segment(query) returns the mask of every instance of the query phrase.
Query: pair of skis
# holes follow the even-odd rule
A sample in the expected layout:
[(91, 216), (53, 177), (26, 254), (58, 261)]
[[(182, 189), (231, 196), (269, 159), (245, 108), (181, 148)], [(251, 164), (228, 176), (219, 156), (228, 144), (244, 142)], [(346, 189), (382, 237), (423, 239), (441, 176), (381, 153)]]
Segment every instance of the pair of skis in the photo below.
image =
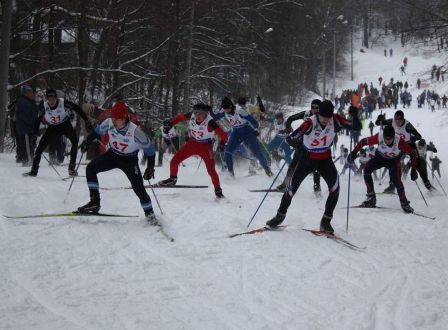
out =
[[(82, 213), (78, 211), (73, 211), (71, 212), (51, 213), (43, 214), (39, 214), (19, 216), (11, 216), (5, 215), (3, 216), (9, 219), (19, 219), (42, 218), (49, 218), (68, 217), (91, 216), (105, 217), (122, 218), (133, 218), (140, 217), (137, 215), (113, 214), (107, 213)], [(167, 239), (171, 242), (174, 242), (174, 238), (167, 233), (163, 228), (159, 221), (158, 225), (154, 225), (158, 233), (159, 232)]]
[[(352, 243), (341, 237), (337, 235), (322, 231), (317, 230), (305, 229), (301, 229), (312, 234), (316, 236), (328, 238), (332, 240), (336, 243), (347, 247), (353, 250), (362, 251), (366, 249), (366, 247), (361, 247)], [(248, 231), (229, 235), (230, 238), (233, 238), (239, 236), (255, 234), (270, 231), (280, 231), (286, 228), (288, 225), (279, 225), (281, 226), (273, 227), (266, 226)]]

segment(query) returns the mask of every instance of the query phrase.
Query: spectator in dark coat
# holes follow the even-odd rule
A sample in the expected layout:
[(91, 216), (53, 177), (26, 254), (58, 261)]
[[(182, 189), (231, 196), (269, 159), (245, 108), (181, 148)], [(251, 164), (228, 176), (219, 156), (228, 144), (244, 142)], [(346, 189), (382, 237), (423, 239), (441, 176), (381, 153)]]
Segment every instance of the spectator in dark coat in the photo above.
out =
[(21, 93), (16, 102), (16, 127), (17, 147), (18, 157), (22, 162), (24, 166), (29, 166), (33, 158), (35, 145), (37, 136), (38, 123), (38, 108), (35, 102), (35, 95), (33, 90), (29, 85), (24, 85), (20, 88)]

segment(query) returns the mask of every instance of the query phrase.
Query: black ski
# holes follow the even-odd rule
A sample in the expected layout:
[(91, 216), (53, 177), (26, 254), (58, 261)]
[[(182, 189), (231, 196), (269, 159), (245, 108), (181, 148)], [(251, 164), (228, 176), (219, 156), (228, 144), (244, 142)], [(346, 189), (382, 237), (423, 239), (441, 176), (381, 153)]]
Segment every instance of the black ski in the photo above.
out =
[[(350, 208), (356, 208), (375, 209), (380, 209), (387, 210), (400, 211), (399, 209), (395, 208), (379, 206), (371, 207), (366, 207), (361, 205), (358, 205), (354, 206), (350, 206)], [(403, 213), (405, 214), (409, 214), (432, 220), (436, 220), (436, 217), (433, 217), (422, 214), (414, 211), (415, 212), (409, 213)]]
[(237, 237), (238, 236), (247, 235), (265, 232), (268, 231), (276, 231), (281, 230), (287, 227), (287, 225), (279, 225), (281, 226), (273, 227), (269, 227), (267, 226), (244, 232), (233, 234), (229, 235), (229, 238)]
[(14, 219), (35, 218), (61, 217), (85, 216), (91, 216), (112, 217), (138, 217), (138, 215), (125, 215), (119, 214), (97, 213), (81, 213), (77, 211), (76, 211), (71, 212), (54, 213), (42, 214), (27, 215), (21, 216), (11, 216), (3, 215), (7, 218)]
[(366, 247), (361, 247), (354, 244), (339, 236), (325, 232), (317, 230), (305, 229), (303, 229), (304, 231), (309, 232), (317, 236), (327, 237), (328, 238), (339, 244), (343, 245), (353, 250), (360, 251), (362, 251), (366, 249)]
[[(208, 188), (208, 186), (206, 185), (182, 185), (166, 186), (162, 186), (158, 184), (153, 184), (155, 185), (146, 185), (143, 187), (148, 188), (186, 188), (184, 189), (193, 188)], [(123, 187), (100, 187), (101, 190), (107, 190), (105, 191), (116, 190), (128, 190), (133, 188), (130, 186), (125, 186)]]

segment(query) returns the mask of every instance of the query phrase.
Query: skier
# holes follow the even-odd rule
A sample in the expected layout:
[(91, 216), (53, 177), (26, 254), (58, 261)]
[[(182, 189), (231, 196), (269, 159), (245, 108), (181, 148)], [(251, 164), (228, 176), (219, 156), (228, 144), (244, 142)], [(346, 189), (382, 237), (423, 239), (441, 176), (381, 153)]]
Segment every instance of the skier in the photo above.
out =
[(75, 171), (78, 143), (78, 137), (70, 122), (70, 115), (68, 110), (73, 110), (84, 120), (87, 131), (91, 131), (93, 127), (88, 120), (86, 115), (79, 106), (62, 98), (57, 98), (56, 90), (52, 89), (48, 89), (46, 92), (46, 101), (44, 101), (40, 104), (41, 120), (49, 125), (42, 137), (35, 152), (31, 171), (24, 174), (33, 177), (37, 176), (42, 153), (56, 135), (64, 135), (71, 141), (70, 162), (68, 168), (68, 174), (71, 176), (76, 176), (79, 174)]
[(158, 166), (162, 166), (163, 159), (163, 155), (168, 149), (172, 148), (176, 153), (179, 149), (179, 137), (177, 133), (175, 128), (171, 124), (171, 119), (167, 119), (163, 121), (163, 126), (160, 128), (161, 132), (161, 138), (158, 155)]
[(233, 153), (235, 150), (242, 142), (248, 146), (257, 158), (269, 177), (273, 175), (266, 158), (263, 153), (260, 147), (260, 144), (257, 138), (259, 134), (258, 128), (259, 126), (258, 122), (249, 114), (246, 108), (246, 104), (247, 102), (245, 97), (240, 97), (236, 106), (235, 107), (229, 98), (225, 97), (222, 101), (221, 108), (222, 106), (223, 112), (215, 113), (215, 121), (225, 117), (230, 123), (233, 128), (225, 148), (225, 159), (229, 173), (234, 177), (233, 158)]
[(430, 158), (431, 162), (432, 177), (434, 178), (435, 174), (434, 175), (435, 170), (438, 174), (439, 176), (439, 178), (441, 178), (440, 169), (440, 165), (442, 162), (436, 155), (434, 158)]
[(274, 125), (276, 134), (275, 136), (266, 147), (267, 151), (271, 154), (272, 150), (277, 148), (282, 149), (285, 155), (285, 159), (288, 165), (291, 163), (291, 159), (292, 151), (288, 145), (285, 140), (288, 135), (293, 129), (287, 129), (285, 125), (284, 115), (280, 112), (275, 114), (275, 121), (276, 121)]
[[(415, 142), (422, 138), (420, 134), (411, 123), (404, 118), (404, 114), (402, 110), (399, 110), (395, 112), (393, 119), (385, 119), (385, 115), (380, 114), (377, 119), (375, 123), (377, 126), (390, 125), (394, 128), (395, 132), (403, 139), (405, 143), (411, 146), (414, 150), (416, 149)], [(395, 189), (394, 183), (390, 180), (389, 186), (383, 191), (386, 193), (393, 193)], [(422, 177), (423, 170), (417, 164), (417, 170)]]
[[(435, 148), (434, 144), (430, 143), (432, 144), (427, 145), (425, 139), (420, 139), (417, 144), (417, 153), (418, 157), (417, 162), (417, 168), (421, 169), (420, 174), (421, 172), (420, 177), (422, 180), (426, 188), (430, 191), (431, 191), (435, 190), (434, 186), (432, 186), (429, 180), (427, 170), (427, 160), (426, 162), (427, 151), (431, 151), (432, 152), (437, 153), (437, 149)], [(405, 171), (406, 171), (410, 170), (408, 169), (410, 165), (409, 162), (406, 166)]]
[(349, 157), (352, 162), (355, 159), (360, 149), (366, 145), (378, 145), (375, 157), (368, 161), (364, 169), (364, 179), (367, 189), (367, 198), (360, 206), (370, 208), (376, 207), (376, 197), (372, 175), (372, 171), (385, 167), (389, 170), (390, 177), (397, 189), (397, 193), (399, 197), (402, 209), (406, 213), (412, 213), (414, 211), (406, 197), (404, 187), (401, 178), (400, 153), (403, 152), (410, 155), (412, 161), (411, 180), (415, 181), (418, 177), (416, 169), (417, 156), (413, 148), (405, 142), (395, 130), (393, 126), (389, 125), (384, 127), (382, 132), (378, 133), (373, 136), (362, 139), (354, 148)]
[(170, 163), (170, 177), (158, 183), (162, 186), (174, 186), (177, 182), (177, 176), (179, 164), (184, 160), (194, 155), (198, 156), (204, 161), (208, 173), (211, 178), (215, 191), (216, 198), (223, 198), (224, 196), (221, 189), (219, 177), (215, 168), (215, 162), (212, 140), (216, 132), (221, 139), (219, 148), (223, 150), (227, 140), (227, 135), (223, 129), (219, 126), (209, 113), (211, 111), (211, 107), (203, 103), (198, 103), (193, 106), (193, 111), (185, 114), (180, 114), (173, 118), (167, 126), (170, 128), (183, 121), (188, 121), (189, 139), (175, 154)]
[[(287, 190), (283, 195), (280, 206), (275, 216), (265, 224), (270, 227), (275, 227), (281, 224), (285, 218), (289, 206), (301, 183), (309, 173), (318, 170), (328, 185), (329, 193), (325, 206), (325, 210), (320, 225), (320, 230), (332, 234), (334, 230), (331, 224), (334, 209), (337, 203), (339, 195), (339, 180), (337, 170), (331, 158), (331, 146), (335, 137), (342, 126), (349, 130), (352, 125), (350, 121), (334, 113), (334, 107), (331, 101), (325, 100), (319, 106), (319, 110), (317, 114), (310, 117), (303, 123), (287, 138), (287, 142), (292, 146), (297, 147), (303, 145), (302, 150), (302, 154), (296, 166), (289, 182)], [(303, 138), (303, 144), (300, 142)]]
[(375, 125), (373, 122), (374, 121), (370, 121), (369, 125), (368, 125), (370, 132), (371, 137), (373, 134), (373, 129)]
[[(84, 153), (88, 148), (92, 141), (96, 139), (100, 140), (103, 135), (108, 134), (108, 150), (103, 154), (96, 157), (87, 165), (86, 172), (87, 183), (90, 193), (90, 201), (86, 204), (78, 208), (79, 213), (97, 213), (100, 209), (100, 201), (99, 186), (97, 174), (117, 168), (121, 170), (125, 173), (129, 180), (135, 193), (138, 197), (148, 222), (153, 225), (158, 225), (158, 221), (154, 214), (151, 200), (144, 187), (143, 179), (148, 180), (154, 177), (155, 151), (154, 147), (149, 138), (138, 126), (130, 121), (129, 112), (128, 108), (124, 102), (118, 100), (112, 108), (110, 114), (110, 118), (105, 120), (95, 128), (81, 144), (81, 149)], [(142, 177), (138, 163), (138, 155), (139, 149), (143, 149), (148, 158), (148, 162), (147, 167)]]
[[(285, 129), (292, 133), (292, 128), (291, 123), (299, 119), (306, 120), (317, 113), (319, 109), (321, 102), (319, 99), (315, 99), (311, 102), (311, 106), (310, 110), (303, 111), (293, 115), (288, 118), (285, 123)], [(276, 189), (281, 190), (285, 190), (288, 183), (293, 173), (302, 154), (301, 150), (302, 146), (300, 144), (300, 148), (296, 148), (292, 161), (289, 165), (286, 176), (284, 180)], [(313, 187), (314, 191), (317, 195), (321, 192), (320, 181), (320, 173), (316, 169), (313, 173), (313, 179), (314, 183)]]

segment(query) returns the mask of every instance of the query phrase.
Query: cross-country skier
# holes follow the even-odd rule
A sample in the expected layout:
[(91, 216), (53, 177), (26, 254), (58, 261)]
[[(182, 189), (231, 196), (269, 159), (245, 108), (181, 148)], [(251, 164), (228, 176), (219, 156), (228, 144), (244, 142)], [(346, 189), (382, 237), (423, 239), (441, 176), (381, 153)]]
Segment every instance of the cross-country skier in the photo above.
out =
[[(99, 185), (97, 174), (103, 172), (118, 168), (124, 172), (128, 178), (136, 195), (138, 196), (148, 222), (154, 225), (159, 224), (154, 214), (151, 200), (144, 187), (143, 180), (148, 180), (154, 177), (155, 149), (148, 136), (135, 124), (130, 122), (128, 108), (123, 101), (119, 101), (111, 108), (111, 116), (96, 127), (94, 131), (84, 140), (80, 147), (83, 152), (87, 150), (92, 141), (96, 139), (100, 140), (104, 134), (109, 134), (108, 145), (108, 150), (104, 153), (94, 158), (86, 167), (86, 177), (90, 195), (90, 201), (77, 209), (82, 213), (97, 213), (100, 209), (100, 202)], [(144, 174), (143, 178), (138, 164), (138, 155), (139, 149), (143, 149), (148, 158), (148, 164)]]
[(179, 148), (179, 137), (177, 133), (175, 128), (171, 124), (171, 120), (167, 119), (163, 121), (163, 126), (160, 128), (161, 132), (161, 138), (158, 155), (158, 166), (162, 166), (163, 159), (163, 155), (168, 149), (172, 148), (175, 153)]
[(290, 162), (291, 164), (291, 159), (292, 151), (290, 147), (285, 140), (289, 134), (292, 130), (288, 130), (285, 125), (284, 115), (280, 112), (275, 114), (275, 121), (274, 126), (276, 134), (274, 138), (270, 141), (266, 148), (270, 155), (272, 150), (277, 148), (282, 149), (285, 155), (285, 159), (289, 166)]
[(219, 148), (223, 150), (227, 140), (227, 135), (225, 132), (210, 115), (211, 107), (203, 103), (199, 103), (193, 106), (193, 111), (185, 114), (180, 114), (173, 118), (167, 126), (172, 127), (181, 122), (188, 121), (189, 139), (175, 154), (170, 163), (170, 177), (158, 183), (163, 186), (174, 186), (177, 182), (177, 176), (179, 164), (184, 160), (194, 155), (201, 157), (205, 164), (207, 171), (210, 176), (215, 189), (215, 194), (218, 199), (224, 197), (220, 184), (220, 180), (215, 168), (215, 159), (212, 141), (216, 133), (220, 138), (220, 143)]
[(417, 164), (417, 156), (415, 151), (410, 145), (406, 144), (404, 139), (396, 132), (393, 126), (388, 125), (384, 127), (382, 132), (378, 133), (373, 136), (362, 139), (354, 148), (349, 157), (352, 162), (364, 145), (378, 145), (375, 157), (368, 161), (364, 169), (364, 179), (367, 189), (367, 199), (361, 205), (367, 208), (372, 208), (376, 206), (376, 196), (372, 176), (372, 172), (378, 169), (385, 167), (388, 169), (390, 177), (393, 183), (397, 188), (397, 191), (403, 211), (410, 214), (414, 211), (406, 197), (404, 188), (401, 177), (400, 154), (403, 152), (410, 155), (412, 161), (411, 180), (415, 181), (418, 176), (415, 168)]
[[(318, 99), (314, 99), (311, 103), (310, 110), (302, 111), (287, 118), (285, 125), (286, 130), (292, 131), (292, 122), (300, 119), (305, 121), (309, 118), (314, 115), (318, 112), (321, 101)], [(285, 190), (287, 185), (302, 154), (302, 152), (297, 149), (294, 153), (292, 161), (289, 165), (288, 169), (287, 174), (284, 180), (280, 185), (276, 187), (279, 190)], [(316, 169), (313, 173), (314, 189), (315, 194), (319, 194), (321, 190), (320, 183), (320, 173)], [(303, 147), (299, 144), (299, 149)]]
[(57, 92), (53, 89), (48, 89), (46, 92), (46, 101), (44, 101), (40, 104), (41, 120), (46, 123), (48, 127), (42, 137), (35, 152), (32, 166), (30, 172), (25, 174), (29, 176), (37, 176), (42, 153), (53, 139), (55, 137), (59, 135), (64, 135), (71, 141), (70, 160), (68, 168), (68, 174), (71, 176), (76, 176), (79, 174), (75, 171), (78, 143), (78, 137), (70, 121), (70, 115), (69, 110), (75, 111), (85, 122), (87, 130), (90, 131), (94, 128), (90, 124), (86, 115), (79, 106), (62, 98), (57, 98)]
[[(412, 147), (415, 151), (416, 147), (415, 142), (422, 138), (420, 134), (411, 123), (404, 118), (404, 114), (402, 110), (397, 110), (394, 115), (394, 118), (388, 119), (386, 120), (384, 115), (379, 115), (375, 123), (377, 126), (381, 126), (390, 125), (394, 128), (395, 132), (403, 139), (405, 143)], [(394, 193), (395, 187), (391, 179), (388, 187), (383, 191), (386, 193)], [(423, 180), (427, 179), (427, 174), (425, 178), (425, 176), (422, 168), (417, 164), (417, 170)]]
[(259, 125), (257, 121), (249, 113), (246, 107), (246, 98), (242, 97), (238, 98), (238, 103), (235, 107), (229, 98), (225, 97), (222, 101), (221, 105), (223, 112), (216, 113), (214, 118), (218, 120), (225, 117), (230, 123), (233, 128), (225, 148), (225, 159), (229, 173), (234, 177), (233, 158), (233, 153), (235, 150), (242, 142), (249, 147), (258, 160), (268, 176), (272, 176), (273, 174), (268, 164), (267, 160), (262, 151), (257, 137), (259, 133), (258, 129)]
[(343, 127), (347, 129), (351, 129), (351, 122), (337, 114), (333, 113), (334, 107), (331, 101), (325, 100), (319, 106), (319, 110), (317, 114), (310, 117), (303, 123), (287, 138), (287, 142), (296, 148), (303, 140), (302, 154), (288, 184), (287, 190), (283, 195), (280, 206), (275, 216), (266, 223), (266, 226), (275, 227), (281, 224), (285, 218), (288, 209), (294, 195), (297, 191), (301, 183), (309, 173), (318, 170), (328, 185), (329, 193), (325, 206), (325, 210), (320, 225), (320, 230), (329, 233), (334, 232), (331, 222), (333, 212), (338, 200), (339, 192), (339, 177), (331, 156), (331, 147), (337, 132)]

